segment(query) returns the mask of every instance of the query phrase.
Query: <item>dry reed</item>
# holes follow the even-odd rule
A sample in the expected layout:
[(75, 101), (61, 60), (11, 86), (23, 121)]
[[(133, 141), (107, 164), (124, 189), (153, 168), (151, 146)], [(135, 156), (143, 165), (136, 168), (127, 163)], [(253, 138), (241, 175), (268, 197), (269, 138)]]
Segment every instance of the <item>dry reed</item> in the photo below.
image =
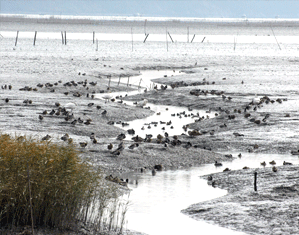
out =
[(28, 225), (37, 227), (44, 226), (54, 228), (67, 228), (77, 223), (79, 221), (95, 224), (96, 231), (104, 229), (104, 212), (112, 198), (117, 198), (116, 193), (117, 189), (116, 186), (108, 186), (104, 181), (101, 172), (79, 158), (78, 152), (73, 144), (60, 144), (49, 141), (42, 141), (29, 137), (24, 137), (20, 136), (12, 137), (6, 134), (0, 134), (0, 226), (10, 228)]

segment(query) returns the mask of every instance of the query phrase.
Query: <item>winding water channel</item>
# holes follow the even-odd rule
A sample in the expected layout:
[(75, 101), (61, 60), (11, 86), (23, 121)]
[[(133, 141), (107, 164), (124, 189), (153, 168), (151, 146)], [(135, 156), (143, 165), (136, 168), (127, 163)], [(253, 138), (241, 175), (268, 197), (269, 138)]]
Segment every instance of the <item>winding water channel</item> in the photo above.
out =
[[(291, 155), (269, 154), (242, 153), (242, 158), (237, 157), (238, 153), (234, 152), (229, 152), (236, 158), (231, 162), (226, 162), (223, 167), (217, 168), (212, 164), (203, 165), (199, 167), (193, 167), (188, 169), (170, 170), (159, 172), (153, 177), (151, 172), (141, 173), (130, 173), (122, 176), (130, 179), (129, 187), (131, 190), (130, 194), (125, 196), (129, 198), (130, 204), (126, 217), (126, 228), (132, 230), (143, 232), (150, 235), (169, 234), (176, 235), (186, 234), (190, 235), (195, 234), (245, 234), (238, 232), (201, 221), (197, 221), (179, 212), (192, 204), (222, 196), (228, 193), (224, 190), (209, 186), (206, 181), (199, 176), (222, 171), (227, 167), (233, 170), (241, 169), (245, 166), (252, 168), (263, 167), (259, 164), (262, 160), (268, 162), (275, 160), (278, 165), (282, 165), (283, 161), (289, 161), (295, 164), (299, 164), (298, 158)], [(147, 134), (153, 134), (153, 136), (166, 131), (171, 135), (180, 135), (183, 131), (182, 126), (195, 121), (191, 113), (201, 116), (207, 116), (206, 110), (189, 110), (183, 107), (171, 107), (160, 105), (146, 104), (156, 113), (148, 118), (134, 120), (124, 127), (119, 126), (126, 130), (134, 127), (135, 134), (143, 137)], [(148, 88), (152, 86), (152, 79), (166, 76), (174, 76), (177, 72), (170, 70), (163, 70), (159, 71), (142, 71), (141, 75), (130, 79), (131, 83), (138, 86), (141, 78), (144, 83), (143, 86)], [(125, 93), (114, 93), (110, 96), (129, 95), (133, 95), (139, 92), (143, 92), (143, 88), (142, 91), (136, 91)], [(173, 125), (160, 124), (160, 120), (166, 120), (171, 121)], [(180, 115), (175, 115), (183, 112), (187, 114), (187, 118), (180, 118)], [(211, 117), (216, 116), (212, 113), (208, 113)], [(133, 106), (133, 102), (125, 102)]]

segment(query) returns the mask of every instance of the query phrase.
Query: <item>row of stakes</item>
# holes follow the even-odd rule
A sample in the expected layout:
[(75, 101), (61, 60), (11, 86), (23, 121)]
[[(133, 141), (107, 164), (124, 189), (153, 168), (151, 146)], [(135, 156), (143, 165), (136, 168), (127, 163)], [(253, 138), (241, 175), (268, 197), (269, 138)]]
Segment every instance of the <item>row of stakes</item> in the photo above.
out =
[[(61, 31), (62, 43), (63, 45), (67, 45), (67, 42), (66, 31)], [(166, 41), (168, 44), (167, 38), (167, 34), (173, 43), (174, 43), (174, 41), (172, 37), (168, 31), (166, 29)], [(98, 41), (95, 37), (95, 31), (93, 31), (93, 44), (95, 44), (95, 41), (98, 45)], [(33, 45), (35, 46), (37, 35), (37, 31), (35, 31)], [(17, 33), (15, 41), (15, 46), (17, 46), (19, 31), (17, 31)], [(145, 43), (149, 35), (148, 33), (146, 34), (145, 32), (145, 40), (144, 38), (143, 43)], [(132, 49), (133, 47), (133, 33), (131, 28), (132, 42)], [(191, 39), (191, 44), (194, 41), (195, 35), (194, 33), (192, 40)], [(201, 42), (203, 43), (206, 37), (205, 36)], [(188, 32), (188, 43), (189, 41), (189, 30)]]

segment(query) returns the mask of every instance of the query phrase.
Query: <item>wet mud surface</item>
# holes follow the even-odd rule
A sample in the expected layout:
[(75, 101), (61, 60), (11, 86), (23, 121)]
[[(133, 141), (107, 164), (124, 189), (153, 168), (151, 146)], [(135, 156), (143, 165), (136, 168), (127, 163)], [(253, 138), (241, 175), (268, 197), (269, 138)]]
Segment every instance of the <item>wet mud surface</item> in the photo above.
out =
[[(298, 166), (281, 166), (276, 168), (276, 172), (273, 171), (272, 167), (268, 167), (260, 169), (246, 169), (209, 175), (203, 177), (211, 187), (217, 187), (228, 190), (228, 194), (222, 197), (212, 200), (193, 205), (188, 208), (181, 211), (195, 219), (203, 219), (231, 229), (245, 232), (247, 234), (298, 234), (298, 217), (299, 209), (297, 200), (299, 187), (298, 180)], [(257, 172), (257, 191), (254, 190), (254, 172)]]

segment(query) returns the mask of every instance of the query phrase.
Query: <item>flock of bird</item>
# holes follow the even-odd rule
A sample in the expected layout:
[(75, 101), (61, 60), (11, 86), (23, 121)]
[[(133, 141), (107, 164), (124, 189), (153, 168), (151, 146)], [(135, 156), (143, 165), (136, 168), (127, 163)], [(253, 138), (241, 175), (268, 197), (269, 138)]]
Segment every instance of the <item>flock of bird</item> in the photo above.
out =
[[(243, 113), (244, 117), (250, 121), (258, 125), (266, 122), (269, 118), (271, 114), (267, 114), (261, 119), (253, 118), (250, 111), (257, 111), (263, 104), (280, 103), (287, 100), (279, 98), (275, 100), (265, 96), (261, 98), (254, 97), (245, 107), (231, 111), (219, 107), (218, 111), (227, 115), (228, 120), (232, 120), (236, 118), (236, 115)], [(38, 117), (40, 121), (43, 121), (45, 117), (58, 116), (63, 117), (66, 122), (74, 126), (78, 124), (90, 125), (93, 121), (89, 118), (85, 119), (80, 117), (75, 118), (74, 111), (78, 108), (78, 104), (74, 102), (67, 103), (63, 105), (56, 101), (52, 110), (44, 110)], [(74, 97), (82, 97), (85, 93), (87, 98), (95, 99), (94, 98), (95, 91), (88, 90), (92, 87), (96, 86), (98, 82), (89, 82), (86, 80), (78, 82), (72, 81), (64, 83), (63, 86), (67, 88), (81, 86), (85, 89), (87, 93), (83, 92), (64, 92), (65, 95), (73, 94)], [(155, 137), (155, 142), (159, 144), (163, 144), (165, 148), (169, 145), (174, 146), (181, 146), (187, 149), (194, 146), (190, 141), (184, 142), (180, 141), (176, 135), (171, 138), (166, 131), (163, 135), (159, 134)], [(213, 95), (220, 96), (223, 101), (231, 101), (232, 97), (225, 95), (223, 91), (194, 89), (189, 92), (192, 95), (198, 96), (203, 95)], [(121, 142), (114, 148), (112, 143), (108, 144), (107, 149), (114, 156), (118, 156), (126, 148), (123, 141), (126, 137), (126, 135), (122, 133), (115, 138)], [(36, 91), (39, 89), (44, 88), (49, 90), (49, 92), (55, 92), (55, 88), (63, 82), (59, 81), (54, 83), (37, 84), (37, 88), (26, 86), (20, 89), (22, 91)], [(133, 143), (128, 146), (128, 150), (132, 150), (139, 147), (141, 142), (152, 142), (154, 138), (151, 134), (142, 139), (139, 135), (132, 137)], [(195, 114), (188, 114), (184, 112), (171, 114), (171, 116), (177, 116), (180, 118), (186, 117), (199, 118), (194, 121), (198, 122), (204, 119), (209, 119), (209, 115), (205, 116), (200, 116), (199, 113)], [(190, 130), (188, 132), (189, 125), (185, 125), (181, 128), (191, 136), (195, 136), (209, 133), (214, 136), (215, 130), (208, 131)], [(101, 110), (101, 114), (104, 118), (107, 114), (107, 110), (103, 110), (101, 106), (97, 105), (93, 102), (91, 102), (86, 105), (89, 108), (96, 106), (97, 110)], [(134, 103), (137, 107), (145, 107), (148, 102), (147, 98), (141, 101)], [(61, 138), (61, 140), (72, 143), (73, 141), (68, 134), (64, 134)], [(107, 93), (107, 95), (102, 96), (106, 103), (110, 101), (115, 101), (111, 95)], [(95, 134), (91, 132), (90, 139), (94, 145), (98, 143)], [(171, 85), (172, 88), (187, 85), (183, 82), (179, 82)], [(160, 124), (168, 125), (173, 128), (171, 121), (165, 122), (160, 120)], [(88, 144), (88, 142), (79, 142), (80, 148), (85, 148)], [(26, 99), (22, 102), (26, 105), (32, 104), (32, 100)], [(272, 170), (276, 173), (277, 169), (274, 165), (277, 163), (273, 161), (268, 163), (274, 166)], [(3, 85), (1, 89), (12, 89), (12, 85)], [(135, 133), (133, 128), (128, 130), (128, 135), (134, 135)], [(41, 139), (46, 141), (52, 138), (48, 134)], [(151, 124), (157, 126), (158, 123), (145, 124), (149, 130), (151, 128)], [(217, 167), (223, 166), (223, 164), (216, 161), (214, 165)], [(244, 135), (236, 132), (232, 133), (237, 137), (244, 136)], [(228, 124), (224, 123), (218, 127), (221, 128), (226, 128)], [(286, 162), (284, 160), (283, 165), (292, 165), (292, 163)], [(154, 175), (156, 171), (161, 169), (153, 168), (152, 173)], [(166, 90), (167, 86), (161, 85), (161, 90)], [(9, 101), (9, 97), (4, 99), (7, 104)], [(266, 167), (266, 162), (262, 162), (261, 165)], [(224, 171), (228, 171), (231, 169), (225, 168)], [(215, 113), (215, 117), (220, 114)], [(161, 128), (164, 132), (165, 127)], [(205, 85), (208, 82), (203, 81)], [(248, 169), (248, 167), (244, 167), (243, 169)], [(199, 84), (191, 84), (195, 86)]]

